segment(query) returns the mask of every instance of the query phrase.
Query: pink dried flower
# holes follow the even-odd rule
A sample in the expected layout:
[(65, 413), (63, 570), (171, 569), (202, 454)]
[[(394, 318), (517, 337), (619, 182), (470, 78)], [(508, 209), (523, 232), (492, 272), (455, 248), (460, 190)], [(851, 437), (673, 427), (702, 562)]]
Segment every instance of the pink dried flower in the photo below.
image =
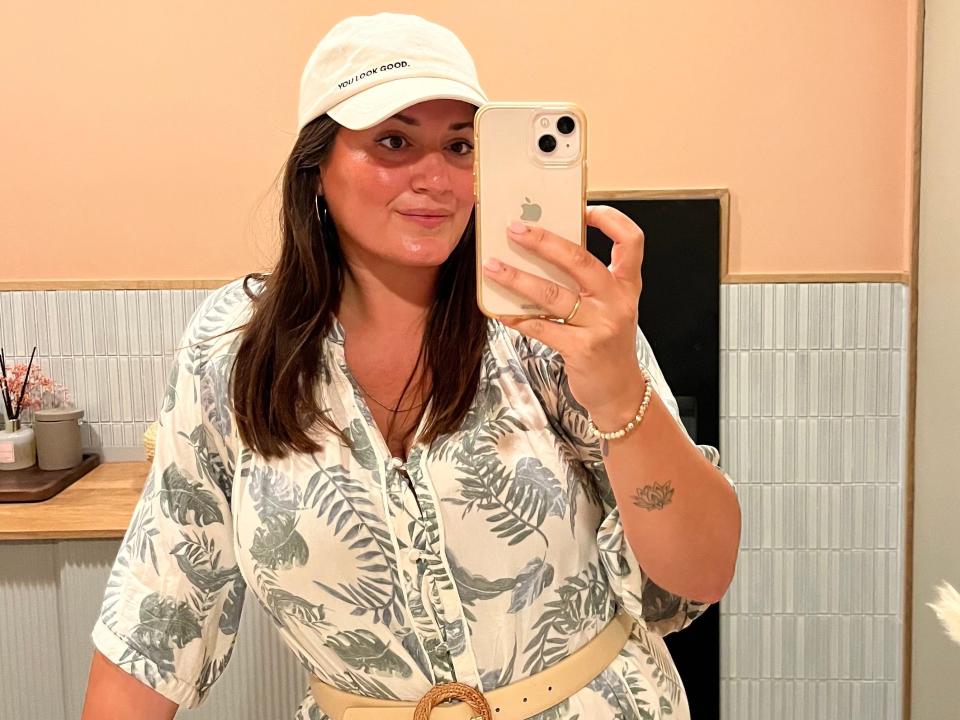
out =
[[(39, 362), (35, 361), (30, 370), (29, 384), (23, 399), (23, 408), (40, 409), (44, 392), (48, 392), (61, 395), (66, 402), (70, 400), (69, 389), (43, 374)], [(27, 363), (17, 363), (9, 368), (5, 380), (12, 402), (15, 403), (20, 394), (27, 371)]]

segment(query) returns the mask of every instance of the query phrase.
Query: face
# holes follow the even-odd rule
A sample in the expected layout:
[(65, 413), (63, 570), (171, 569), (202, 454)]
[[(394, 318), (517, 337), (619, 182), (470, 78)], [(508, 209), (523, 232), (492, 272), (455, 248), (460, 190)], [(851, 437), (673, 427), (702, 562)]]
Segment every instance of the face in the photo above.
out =
[(338, 131), (328, 158), (321, 168), (319, 192), (324, 195), (348, 262), (372, 265), (384, 264), (413, 267), (437, 267), (445, 261), (457, 244), (468, 222), (474, 203), (472, 166), (473, 160), (472, 131), (475, 106), (455, 100), (434, 100), (413, 106), (370, 129), (355, 131), (344, 128)]

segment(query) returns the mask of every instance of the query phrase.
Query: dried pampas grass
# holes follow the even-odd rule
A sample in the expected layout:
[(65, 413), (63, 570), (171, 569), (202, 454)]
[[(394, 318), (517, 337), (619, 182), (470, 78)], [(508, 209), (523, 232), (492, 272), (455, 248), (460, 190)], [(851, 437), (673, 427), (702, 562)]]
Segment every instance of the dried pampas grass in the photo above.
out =
[(146, 431), (143, 435), (143, 443), (146, 455), (146, 459), (148, 462), (152, 462), (155, 452), (157, 430), (159, 422), (155, 421), (149, 425)]
[(946, 630), (949, 637), (956, 642), (960, 644), (960, 594), (950, 583), (944, 582), (938, 589), (939, 596), (936, 603), (927, 603), (935, 612)]

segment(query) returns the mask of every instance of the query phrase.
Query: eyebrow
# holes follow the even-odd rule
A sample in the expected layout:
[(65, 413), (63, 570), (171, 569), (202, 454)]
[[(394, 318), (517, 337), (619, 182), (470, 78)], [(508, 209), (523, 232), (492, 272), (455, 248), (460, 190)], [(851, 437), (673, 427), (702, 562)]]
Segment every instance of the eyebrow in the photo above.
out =
[[(397, 112), (392, 118), (400, 121), (407, 125), (419, 127), (422, 124), (415, 118)], [(474, 124), (473, 120), (464, 122), (452, 123), (449, 127), (450, 130), (456, 131), (472, 127)]]

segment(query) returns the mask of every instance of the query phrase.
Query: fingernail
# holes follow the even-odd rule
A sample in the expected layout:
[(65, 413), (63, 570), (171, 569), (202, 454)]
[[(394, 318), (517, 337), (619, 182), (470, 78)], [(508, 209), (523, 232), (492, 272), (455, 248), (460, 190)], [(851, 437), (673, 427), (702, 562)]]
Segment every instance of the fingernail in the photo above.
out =
[(490, 258), (484, 262), (484, 267), (489, 270), (494, 272), (498, 272), (502, 270), (503, 266), (499, 260), (495, 258)]
[(529, 229), (527, 225), (522, 222), (518, 220), (514, 220), (508, 227), (508, 229), (511, 233), (518, 234), (522, 234), (527, 233)]

